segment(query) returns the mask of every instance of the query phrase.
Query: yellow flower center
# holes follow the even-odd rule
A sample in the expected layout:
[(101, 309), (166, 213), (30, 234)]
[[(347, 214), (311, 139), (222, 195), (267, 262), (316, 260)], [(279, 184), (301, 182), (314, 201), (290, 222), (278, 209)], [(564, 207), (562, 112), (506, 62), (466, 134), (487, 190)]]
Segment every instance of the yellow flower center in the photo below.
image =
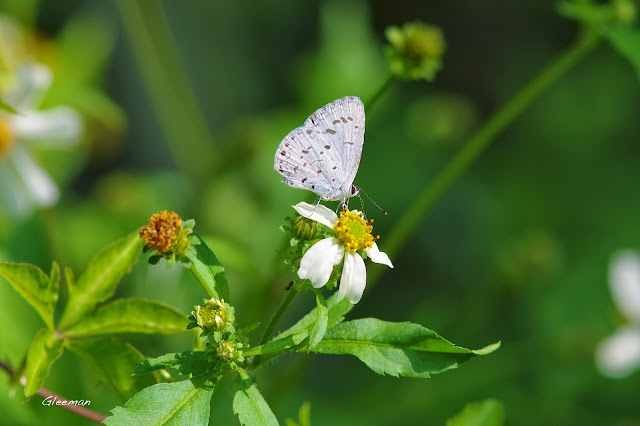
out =
[(7, 122), (0, 117), (0, 159), (5, 158), (10, 151), (13, 144), (13, 136), (10, 128)]
[(343, 244), (345, 250), (353, 252), (362, 249), (370, 248), (379, 237), (371, 234), (373, 228), (372, 224), (374, 220), (365, 221), (363, 217), (363, 213), (358, 213), (345, 209), (340, 215), (339, 219), (334, 225), (334, 229), (336, 236)]
[(174, 242), (177, 234), (180, 230), (182, 226), (181, 218), (174, 212), (169, 213), (165, 210), (161, 212), (153, 214), (149, 220), (149, 225), (141, 227), (139, 234), (145, 241), (147, 246), (157, 250), (161, 253), (169, 250)]

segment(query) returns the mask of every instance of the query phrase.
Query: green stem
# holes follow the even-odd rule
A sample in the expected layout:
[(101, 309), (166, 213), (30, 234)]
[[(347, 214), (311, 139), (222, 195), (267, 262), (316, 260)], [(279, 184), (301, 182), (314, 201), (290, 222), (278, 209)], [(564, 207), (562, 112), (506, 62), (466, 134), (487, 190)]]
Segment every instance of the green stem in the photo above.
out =
[[(264, 344), (268, 342), (277, 324), (286, 310), (289, 306), (297, 294), (298, 290), (294, 284), (287, 292), (284, 298), (280, 304), (276, 311), (269, 321), (266, 327), (262, 337), (258, 345)], [(251, 364), (253, 368), (254, 367), (260, 364), (260, 356), (258, 355), (254, 357), (254, 358)]]
[(266, 327), (262, 337), (259, 344), (260, 345), (264, 344), (268, 342), (278, 322), (298, 292), (297, 288), (294, 286), (288, 290), (284, 298), (276, 311), (270, 320)]
[(397, 226), (390, 232), (390, 236), (384, 243), (384, 250), (392, 257), (404, 245), (434, 204), (456, 180), (496, 138), (505, 127), (509, 124), (534, 100), (549, 86), (565, 73), (598, 44), (599, 38), (595, 33), (585, 32), (575, 45), (570, 48), (549, 65), (491, 117), (469, 140), (457, 154), (422, 192), (413, 204), (398, 222)]
[(212, 161), (215, 157), (213, 140), (184, 71), (160, 1), (134, 0), (119, 0), (117, 4), (119, 9), (123, 25), (152, 104), (158, 117), (158, 121), (164, 132), (178, 168), (194, 182), (199, 182), (202, 178), (210, 175), (212, 168)]
[(370, 110), (373, 105), (378, 101), (382, 94), (388, 90), (393, 84), (396, 80), (393, 75), (389, 75), (387, 79), (368, 101), (365, 105), (367, 110)]

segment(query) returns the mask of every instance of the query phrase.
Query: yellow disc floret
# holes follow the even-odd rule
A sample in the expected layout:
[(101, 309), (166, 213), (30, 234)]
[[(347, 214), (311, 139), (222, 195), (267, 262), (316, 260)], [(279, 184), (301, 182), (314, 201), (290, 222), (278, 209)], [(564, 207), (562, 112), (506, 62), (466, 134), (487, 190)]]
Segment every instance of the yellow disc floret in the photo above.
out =
[(8, 124), (0, 116), (0, 159), (5, 158), (10, 151), (13, 144), (13, 136), (10, 128)]
[(364, 218), (363, 213), (345, 209), (340, 215), (339, 219), (334, 225), (334, 230), (336, 234), (336, 238), (341, 241), (346, 251), (354, 252), (361, 249), (371, 248), (379, 236), (374, 237), (371, 233), (373, 229), (373, 219), (367, 222)]

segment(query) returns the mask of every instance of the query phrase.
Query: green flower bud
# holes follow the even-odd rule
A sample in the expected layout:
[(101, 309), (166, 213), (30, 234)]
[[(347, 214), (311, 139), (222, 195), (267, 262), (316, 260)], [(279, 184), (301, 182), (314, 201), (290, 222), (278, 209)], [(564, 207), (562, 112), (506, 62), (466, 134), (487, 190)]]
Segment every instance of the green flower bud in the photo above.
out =
[(219, 343), (216, 347), (216, 355), (222, 359), (228, 362), (234, 361), (243, 362), (244, 358), (240, 349), (242, 346), (242, 344), (224, 340)]
[(402, 28), (391, 26), (386, 29), (385, 34), (390, 44), (386, 49), (391, 73), (398, 78), (412, 80), (424, 79), (432, 82), (436, 73), (441, 67), (441, 58), (445, 50), (445, 42), (441, 32), (438, 28), (420, 23), (406, 23)]
[(204, 302), (204, 306), (197, 306), (195, 311), (191, 312), (196, 319), (198, 325), (205, 331), (218, 331), (223, 330), (228, 323), (233, 323), (234, 319), (234, 313), (232, 308), (222, 300), (218, 300), (213, 298)]
[(310, 240), (316, 235), (318, 227), (317, 226), (317, 222), (308, 218), (302, 216), (298, 216), (293, 222), (292, 231), (293, 235), (297, 238), (301, 240)]

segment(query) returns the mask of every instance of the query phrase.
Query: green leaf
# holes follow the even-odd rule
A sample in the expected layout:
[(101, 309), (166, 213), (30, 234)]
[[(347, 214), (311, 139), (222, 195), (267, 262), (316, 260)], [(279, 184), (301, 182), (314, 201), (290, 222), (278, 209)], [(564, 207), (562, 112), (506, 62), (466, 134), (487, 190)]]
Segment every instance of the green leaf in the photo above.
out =
[[(372, 318), (366, 318), (342, 323), (329, 330), (322, 341), (308, 350), (315, 353), (332, 354), (349, 354), (357, 357), (376, 373), (385, 375), (427, 378), (433, 374), (456, 368), (461, 364), (476, 356), (491, 353), (499, 347), (498, 343), (479, 350), (471, 350), (456, 346), (424, 327), (407, 322), (400, 323), (388, 322)], [(301, 350), (308, 349), (303, 346)]]
[(230, 297), (227, 278), (225, 270), (213, 252), (201, 238), (201, 243), (195, 246), (195, 256), (190, 255), (191, 265), (190, 269), (199, 281), (209, 296), (213, 298), (220, 299), (230, 302)]
[(105, 383), (121, 401), (125, 401), (142, 389), (157, 382), (153, 376), (133, 376), (132, 371), (144, 358), (141, 353), (128, 343), (121, 342), (113, 338), (101, 337), (79, 341), (71, 340), (66, 342), (65, 346), (79, 357), (91, 368), (101, 381)]
[(243, 369), (237, 368), (238, 375), (233, 384), (234, 391), (233, 404), (233, 412), (237, 415), (242, 425), (278, 425), (278, 421), (270, 408), (258, 390), (255, 384)]
[(242, 351), (244, 356), (261, 355), (285, 350), (298, 345), (305, 340), (309, 333), (305, 328), (296, 333), (285, 337), (284, 338), (271, 341), (263, 345), (252, 347)]
[(171, 353), (163, 355), (159, 357), (146, 359), (134, 368), (133, 374), (140, 375), (147, 374), (162, 369), (173, 368), (179, 371), (179, 373), (185, 375), (191, 374), (198, 376), (203, 374), (210, 370), (211, 362), (206, 352), (202, 351), (187, 351), (180, 353)]
[(73, 295), (75, 291), (75, 284), (76, 282), (75, 275), (72, 269), (68, 267), (65, 267), (64, 270), (65, 278), (65, 282), (66, 284), (69, 297), (73, 297)]
[(309, 340), (309, 346), (313, 347), (322, 340), (326, 332), (328, 324), (328, 310), (327, 303), (319, 289), (314, 289), (316, 294), (316, 300), (317, 306), (316, 310), (317, 314), (317, 318), (311, 330)]
[(82, 337), (118, 333), (172, 334), (186, 333), (189, 322), (186, 315), (166, 304), (146, 299), (128, 298), (130, 299), (121, 299), (105, 305), (96, 310), (93, 314), (66, 330), (64, 334), (68, 337)]
[(50, 279), (41, 269), (33, 265), (24, 263), (0, 263), (0, 264), (0, 273), (12, 286), (38, 313), (43, 320), (46, 326), (51, 330), (55, 329), (54, 322), (54, 313), (56, 304), (58, 299), (59, 283), (59, 270), (56, 263), (52, 268), (52, 275)]
[(502, 403), (494, 399), (489, 399), (476, 403), (467, 404), (462, 411), (452, 418), (447, 421), (446, 426), (502, 426), (504, 423), (504, 408)]
[(98, 253), (92, 260), (84, 273), (78, 277), (75, 290), (69, 300), (59, 324), (59, 328), (63, 330), (75, 324), (94, 309), (96, 305), (112, 295), (123, 275), (127, 273), (137, 261), (143, 241), (136, 232), (113, 243)]
[(142, 390), (133, 397), (122, 407), (117, 407), (112, 410), (113, 415), (103, 420), (105, 425), (142, 426), (157, 425), (208, 425), (210, 413), (210, 401), (214, 386), (195, 386), (192, 380), (179, 381), (181, 382), (155, 384)]
[(635, 69), (638, 77), (640, 80), (640, 30), (625, 26), (617, 26), (604, 31), (604, 36), (611, 44), (615, 50), (627, 60), (628, 60)]
[[(344, 316), (355, 306), (345, 299), (338, 301), (338, 295), (336, 291), (332, 296), (327, 299), (328, 315), (328, 322), (327, 327), (330, 328), (340, 323), (344, 320)], [(302, 318), (295, 324), (287, 330), (276, 336), (275, 339), (280, 339), (288, 335), (296, 333), (303, 329), (311, 330), (318, 320), (318, 313), (317, 308), (315, 308)]]
[(63, 352), (63, 340), (55, 335), (53, 331), (44, 327), (37, 333), (28, 350), (25, 373), (26, 377), (26, 383), (24, 393), (26, 398), (33, 396), (42, 386), (46, 378), (49, 374), (51, 366), (60, 356)]

